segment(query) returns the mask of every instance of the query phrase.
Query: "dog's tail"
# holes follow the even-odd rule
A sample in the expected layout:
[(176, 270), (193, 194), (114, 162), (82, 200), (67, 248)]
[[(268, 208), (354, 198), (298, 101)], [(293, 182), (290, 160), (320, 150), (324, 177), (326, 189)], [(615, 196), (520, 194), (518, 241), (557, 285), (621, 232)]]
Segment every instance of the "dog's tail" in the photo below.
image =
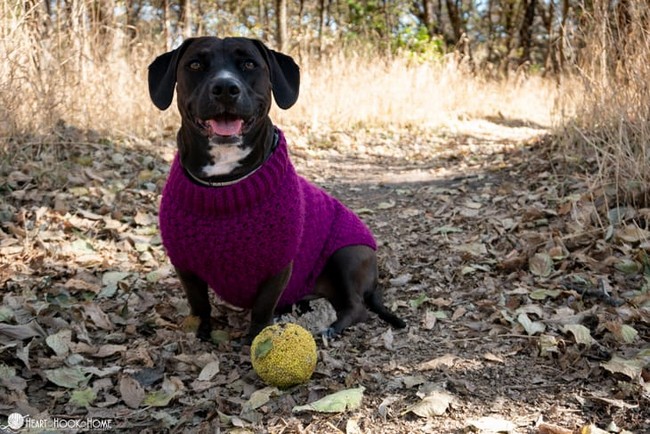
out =
[(367, 307), (373, 312), (377, 314), (380, 318), (396, 328), (402, 328), (406, 327), (406, 323), (400, 318), (392, 312), (384, 305), (381, 291), (376, 287), (373, 291), (367, 291), (364, 295), (364, 301)]

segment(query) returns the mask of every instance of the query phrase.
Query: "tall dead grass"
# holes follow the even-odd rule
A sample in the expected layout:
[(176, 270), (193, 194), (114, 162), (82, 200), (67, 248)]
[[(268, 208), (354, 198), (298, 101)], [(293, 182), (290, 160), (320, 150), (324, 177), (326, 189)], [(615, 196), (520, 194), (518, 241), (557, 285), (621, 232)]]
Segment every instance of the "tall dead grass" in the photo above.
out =
[(313, 128), (347, 128), (357, 125), (390, 126), (415, 126), (427, 128), (443, 128), (467, 119), (494, 117), (545, 126), (551, 126), (557, 89), (551, 81), (535, 76), (516, 75), (507, 80), (495, 80), (474, 72), (451, 56), (438, 62), (417, 62), (405, 56), (394, 57), (389, 60), (364, 54), (340, 53), (318, 61), (309, 61), (303, 64), (303, 82), (299, 104), (288, 112), (275, 115), (290, 121), (306, 123)]
[[(132, 136), (151, 137), (171, 133), (179, 121), (175, 108), (161, 115), (149, 101), (146, 79), (147, 66), (163, 49), (154, 41), (142, 41), (128, 46), (121, 29), (111, 29), (99, 39), (81, 19), (76, 26), (58, 26), (36, 33), (30, 11), (16, 10), (16, 1), (2, 0), (2, 17), (0, 23), (0, 88), (0, 137), (5, 139), (23, 134), (49, 134), (62, 124), (94, 130), (112, 137)], [(388, 125), (401, 126), (443, 127), (458, 120), (491, 116), (550, 126), (556, 88), (552, 82), (536, 77), (516, 76), (506, 81), (490, 80), (468, 70), (452, 58), (437, 62), (418, 62), (403, 56), (388, 59), (368, 53), (345, 53), (341, 52), (319, 60), (310, 58), (301, 59), (303, 83), (298, 104), (285, 113), (275, 109), (274, 115), (279, 123), (290, 123), (318, 129), (346, 129), (361, 125), (376, 126)], [(82, 9), (87, 2), (79, 1), (71, 3)]]
[[(146, 100), (146, 61), (150, 58), (151, 44), (137, 44), (126, 50), (123, 32), (115, 29), (101, 39), (101, 45), (96, 43), (99, 39), (88, 27), (84, 18), (71, 20), (75, 25), (60, 28), (58, 23), (46, 29), (37, 21), (35, 10), (20, 10), (15, 2), (3, 0), (0, 24), (0, 90), (0, 133), (3, 137), (27, 134), (47, 134), (63, 123), (79, 128), (110, 132), (114, 135), (140, 135), (158, 126), (159, 122), (152, 114), (150, 105)], [(86, 2), (71, 2), (71, 15), (84, 17)]]
[(650, 205), (650, 95), (650, 8), (646, 2), (624, 2), (628, 9), (625, 16), (620, 9), (611, 9), (607, 0), (595, 0), (593, 13), (585, 17), (589, 25), (585, 27), (583, 38), (585, 44), (578, 74), (583, 88), (576, 101), (566, 101), (578, 109), (574, 117), (565, 119), (560, 134), (566, 153), (596, 158), (598, 172), (591, 177), (593, 188), (605, 192), (604, 197), (618, 204), (634, 202), (645, 207)]

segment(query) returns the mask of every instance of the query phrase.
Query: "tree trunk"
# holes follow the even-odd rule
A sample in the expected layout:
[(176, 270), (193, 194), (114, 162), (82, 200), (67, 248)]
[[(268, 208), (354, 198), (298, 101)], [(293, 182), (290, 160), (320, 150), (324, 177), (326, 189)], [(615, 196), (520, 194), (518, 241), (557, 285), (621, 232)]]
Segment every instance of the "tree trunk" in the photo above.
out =
[(171, 18), (169, 0), (163, 0), (163, 33), (165, 41), (165, 46), (167, 51), (171, 50), (173, 44), (171, 30)]
[(193, 34), (192, 7), (191, 0), (182, 0), (180, 3), (180, 20), (182, 23), (182, 32), (184, 39), (190, 38)]
[(525, 3), (525, 9), (524, 18), (519, 32), (520, 36), (520, 46), (522, 49), (522, 54), (520, 60), (520, 64), (530, 61), (531, 48), (532, 42), (532, 35), (533, 25), (537, 0), (527, 0)]
[(486, 19), (487, 19), (487, 34), (485, 38), (486, 42), (487, 50), (487, 62), (492, 62), (494, 58), (494, 27), (492, 23), (493, 5), (493, 0), (488, 0)]
[(461, 0), (446, 0), (447, 11), (452, 29), (453, 33), (453, 40), (452, 44), (455, 45), (460, 42), (464, 32), (462, 19), (461, 14), (461, 7), (462, 5)]
[(435, 14), (433, 0), (422, 0), (421, 9), (421, 19), (423, 23), (427, 30), (427, 32), (430, 37), (434, 37), (439, 33), (438, 22)]
[(127, 32), (130, 41), (136, 40), (137, 35), (137, 31), (138, 19), (140, 8), (140, 2), (133, 0), (128, 0), (125, 2), (126, 14), (126, 24)]
[(277, 49), (282, 52), (286, 52), (287, 48), (287, 0), (276, 0), (276, 37)]
[(515, 22), (517, 14), (515, 2), (509, 1), (504, 4), (502, 11), (504, 32), (506, 33), (504, 45), (505, 45), (505, 51), (504, 56), (501, 60), (500, 67), (505, 75), (508, 75), (510, 53), (513, 47), (513, 43), (515, 30)]
[(546, 46), (546, 51), (544, 59), (544, 69), (543, 74), (544, 78), (550, 70), (555, 74), (557, 74), (557, 65), (554, 56), (556, 40), (554, 40), (553, 31), (553, 25), (555, 10), (555, 2), (551, 0), (549, 2), (547, 11), (542, 15), (546, 32), (547, 43)]
[(94, 41), (91, 49), (95, 50), (100, 58), (103, 58), (109, 51), (113, 42), (111, 30), (115, 27), (114, 18), (114, 14), (115, 4), (113, 0), (95, 0), (90, 5), (90, 12), (91, 36)]
[(325, 26), (327, 18), (327, 10), (326, 3), (329, 4), (329, 0), (319, 0), (319, 16), (320, 22), (319, 20), (318, 37), (318, 56), (321, 57), (324, 47), (324, 43), (323, 39), (325, 30)]
[(559, 73), (563, 72), (565, 68), (565, 56), (564, 52), (565, 36), (565, 28), (568, 16), (569, 8), (569, 0), (563, 0), (562, 7), (562, 13), (558, 39), (558, 53)]
[(196, 21), (196, 35), (202, 35), (205, 33), (204, 28), (204, 20), (200, 18), (203, 17), (203, 13), (204, 13), (202, 5), (201, 0), (196, 0), (196, 12), (195, 16), (199, 18)]
[[(51, 15), (51, 11), (49, 7), (49, 2), (42, 2), (35, 0), (28, 0), (23, 3), (23, 14), (24, 20), (30, 30), (33, 34), (35, 38), (42, 38), (50, 21)], [(44, 3), (46, 7), (42, 7)]]

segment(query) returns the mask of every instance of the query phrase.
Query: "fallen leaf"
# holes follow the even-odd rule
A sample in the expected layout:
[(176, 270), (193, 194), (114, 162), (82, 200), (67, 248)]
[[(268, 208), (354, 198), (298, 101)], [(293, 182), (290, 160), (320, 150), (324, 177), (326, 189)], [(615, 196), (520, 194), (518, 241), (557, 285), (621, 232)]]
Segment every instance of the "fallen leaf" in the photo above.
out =
[(507, 433), (514, 432), (516, 428), (515, 424), (507, 420), (497, 417), (488, 416), (477, 419), (468, 421), (467, 426), (471, 428), (480, 432), (491, 433)]
[(106, 313), (100, 308), (99, 304), (92, 302), (87, 302), (82, 305), (84, 315), (94, 323), (98, 327), (104, 330), (113, 330), (113, 325), (110, 319)]
[(434, 328), (437, 321), (437, 318), (433, 311), (427, 310), (424, 315), (424, 318), (422, 328), (426, 330), (431, 330)]
[(291, 411), (295, 413), (309, 411), (325, 413), (341, 413), (345, 411), (356, 409), (360, 407), (363, 397), (364, 387), (357, 387), (359, 388), (346, 389), (326, 396), (314, 402), (300, 406), (295, 406)]
[(127, 345), (122, 345), (109, 344), (100, 346), (96, 353), (92, 354), (93, 357), (102, 358), (108, 357), (118, 353), (127, 351)]
[(211, 341), (213, 344), (217, 345), (231, 341), (230, 340), (230, 335), (227, 331), (223, 330), (213, 330), (210, 335)]
[(642, 229), (637, 226), (626, 226), (622, 228), (617, 230), (615, 234), (618, 239), (625, 242), (634, 243), (650, 239), (650, 231)]
[(486, 360), (499, 363), (503, 363), (505, 362), (503, 358), (499, 356), (493, 354), (489, 352), (483, 355), (483, 358)]
[(51, 382), (59, 386), (71, 389), (77, 389), (86, 386), (92, 375), (86, 373), (86, 371), (78, 367), (71, 368), (65, 367), (55, 369), (45, 370), (44, 371), (46, 378)]
[(168, 266), (167, 266), (156, 270), (154, 270), (146, 274), (146, 279), (148, 282), (155, 283), (166, 277), (170, 276), (172, 273), (172, 268)]
[(422, 375), (417, 375), (413, 376), (406, 376), (402, 378), (401, 379), (404, 384), (405, 388), (409, 389), (414, 387), (425, 383), (426, 382), (426, 378)]
[(0, 323), (7, 322), (13, 319), (14, 317), (14, 312), (10, 307), (6, 306), (0, 306)]
[(565, 333), (570, 332), (573, 334), (576, 343), (587, 345), (591, 345), (594, 341), (590, 334), (590, 330), (586, 327), (580, 324), (567, 324), (562, 327), (562, 331)]
[(418, 297), (414, 299), (409, 301), (410, 306), (411, 306), (413, 310), (417, 309), (425, 303), (425, 302), (430, 301), (430, 299), (425, 293), (421, 293)]
[(102, 298), (109, 298), (113, 296), (116, 292), (118, 283), (131, 275), (131, 273), (125, 272), (114, 271), (105, 272), (102, 276), (102, 289), (98, 295), (98, 297)]
[(610, 321), (605, 324), (605, 326), (619, 341), (630, 344), (634, 342), (637, 338), (639, 334), (637, 330), (630, 326), (626, 324), (622, 324), (618, 322)]
[(84, 368), (84, 372), (88, 373), (101, 378), (114, 375), (122, 370), (122, 366), (112, 366), (101, 369), (94, 367), (90, 366)]
[(244, 404), (247, 409), (254, 410), (264, 405), (270, 401), (271, 396), (277, 396), (281, 393), (277, 387), (265, 387), (265, 388), (254, 391), (251, 395), (248, 401)]
[(638, 408), (640, 404), (631, 404), (619, 399), (608, 398), (599, 396), (590, 396), (589, 398), (593, 400), (599, 401), (613, 407), (619, 408), (632, 409)]
[(542, 422), (537, 426), (538, 434), (573, 434), (573, 430), (561, 427), (557, 425)]
[(453, 367), (459, 358), (451, 354), (447, 354), (417, 365), (417, 369), (421, 371), (441, 369), (439, 368), (443, 367)]
[(487, 248), (485, 244), (481, 243), (468, 243), (455, 246), (455, 250), (466, 253), (470, 254), (470, 255), (478, 257), (487, 255)]
[(213, 379), (215, 375), (217, 375), (220, 371), (220, 366), (219, 361), (213, 361), (205, 365), (201, 371), (198, 377), (198, 381), (209, 381)]
[(623, 258), (614, 263), (614, 268), (619, 271), (625, 274), (630, 275), (634, 275), (640, 273), (644, 267), (640, 263), (634, 260), (627, 258)]
[(389, 327), (382, 335), (382, 339), (384, 348), (390, 351), (394, 350), (393, 344), (394, 338), (391, 327), (390, 329)]
[(143, 402), (146, 405), (157, 407), (165, 407), (170, 403), (174, 396), (174, 394), (170, 394), (160, 390), (158, 391), (154, 391), (146, 395), (146, 396)]
[(385, 398), (384, 398), (378, 407), (378, 412), (381, 417), (385, 422), (390, 412), (390, 406), (394, 403), (399, 400), (399, 397), (395, 396), (390, 396)]
[(617, 356), (613, 356), (609, 361), (601, 363), (602, 367), (610, 372), (615, 373), (619, 373), (624, 375), (631, 379), (636, 379), (640, 377), (642, 370), (643, 366), (641, 361), (633, 359), (629, 360)]
[(69, 403), (74, 406), (82, 408), (86, 408), (90, 406), (95, 400), (97, 396), (95, 392), (92, 388), (84, 388), (86, 389), (77, 390), (73, 391), (69, 400)]
[(145, 392), (141, 385), (135, 379), (130, 376), (124, 376), (120, 379), (119, 388), (120, 394), (122, 399), (127, 406), (131, 408), (136, 409), (141, 405), (144, 400), (145, 396)]
[(400, 287), (406, 285), (411, 279), (412, 275), (408, 273), (396, 277), (389, 280), (390, 285), (394, 287)]
[(482, 204), (468, 199), (463, 203), (463, 207), (464, 206), (471, 209), (479, 209), (483, 206)]
[(559, 352), (558, 342), (555, 336), (549, 335), (541, 335), (538, 340), (538, 344), (540, 349), (540, 356), (544, 357), (551, 353), (555, 353)]
[(412, 413), (420, 417), (425, 418), (436, 416), (440, 416), (444, 414), (452, 403), (457, 399), (452, 395), (445, 391), (439, 390), (434, 390), (427, 395), (419, 402), (407, 408), (402, 414)]
[(158, 220), (157, 217), (149, 213), (145, 213), (137, 210), (136, 214), (133, 219), (136, 224), (142, 226), (146, 226), (153, 225), (157, 224)]
[(527, 334), (532, 336), (538, 333), (542, 333), (547, 329), (544, 323), (538, 321), (534, 321), (530, 320), (530, 319), (526, 313), (520, 313), (517, 318), (517, 320), (524, 328)]
[(537, 253), (530, 258), (529, 263), (529, 269), (532, 274), (541, 277), (548, 277), (552, 273), (553, 269), (553, 261), (549, 254), (543, 253)]
[(432, 230), (432, 234), (440, 234), (457, 233), (461, 233), (464, 231), (460, 228), (451, 226), (440, 226), (442, 227), (437, 227)]
[(395, 201), (389, 201), (385, 202), (381, 202), (377, 205), (377, 209), (382, 210), (390, 209), (394, 207), (395, 207), (396, 203)]
[(350, 418), (352, 419), (348, 419), (346, 423), (345, 434), (363, 434), (363, 432), (359, 426), (357, 421), (358, 420)]
[(14, 325), (0, 323), (0, 335), (4, 335), (10, 338), (19, 340), (23, 340), (38, 336), (43, 337), (47, 336), (46, 332), (42, 328), (36, 321), (37, 320), (33, 320), (26, 324)]
[(451, 319), (452, 321), (456, 321), (462, 317), (466, 312), (467, 314), (467, 310), (465, 307), (461, 306), (460, 305), (452, 314)]
[(46, 339), (46, 343), (54, 352), (58, 357), (65, 357), (69, 353), (70, 349), (69, 345), (70, 345), (72, 334), (71, 330), (61, 330), (55, 334), (49, 335)]
[(556, 298), (557, 297), (562, 293), (561, 290), (538, 289), (533, 291), (529, 294), (529, 297), (534, 300), (543, 300), (548, 297), (552, 298)]
[(162, 410), (159, 410), (152, 413), (152, 418), (160, 422), (162, 426), (170, 430), (170, 429), (179, 425), (179, 419), (175, 417), (167, 412)]

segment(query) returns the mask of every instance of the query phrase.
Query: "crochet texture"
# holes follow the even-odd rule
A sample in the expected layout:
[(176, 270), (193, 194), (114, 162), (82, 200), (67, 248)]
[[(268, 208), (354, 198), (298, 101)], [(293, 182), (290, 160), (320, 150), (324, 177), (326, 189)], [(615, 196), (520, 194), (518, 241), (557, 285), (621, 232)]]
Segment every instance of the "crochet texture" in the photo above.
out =
[(297, 175), (289, 157), (284, 135), (278, 130), (278, 146), (271, 156), (258, 171), (238, 183), (224, 187), (209, 187), (196, 184), (189, 179), (176, 156), (163, 192), (159, 217), (163, 243), (172, 264), (179, 270), (193, 272), (206, 282), (226, 302), (242, 308), (251, 308), (258, 286), (294, 261), (291, 278), (278, 303), (278, 307), (290, 305), (298, 301), (313, 290), (315, 282), (329, 257), (340, 248), (352, 245), (366, 245), (376, 250), (376, 243), (370, 231), (358, 217), (335, 198)]

